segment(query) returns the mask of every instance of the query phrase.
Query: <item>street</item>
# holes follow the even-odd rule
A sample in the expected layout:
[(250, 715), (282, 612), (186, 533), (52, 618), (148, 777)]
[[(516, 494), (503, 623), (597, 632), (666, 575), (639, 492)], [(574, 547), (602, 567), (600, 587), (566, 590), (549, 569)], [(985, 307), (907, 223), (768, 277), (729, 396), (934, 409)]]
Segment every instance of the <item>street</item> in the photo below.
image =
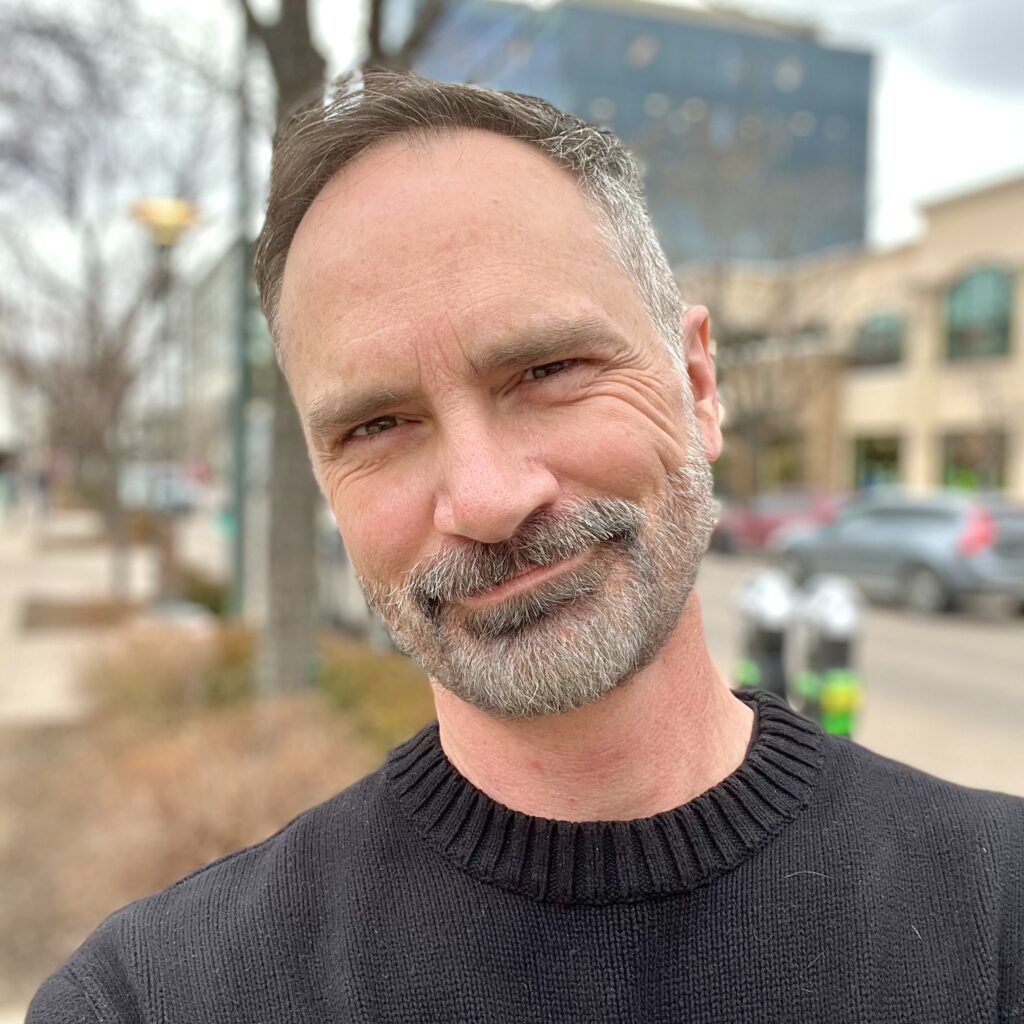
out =
[[(858, 665), (865, 686), (867, 703), (856, 739), (872, 750), (961, 784), (1024, 795), (1024, 617), (1007, 617), (999, 608), (981, 605), (965, 613), (919, 619), (897, 608), (868, 607)], [(709, 647), (723, 675), (732, 681), (739, 650), (741, 627), (735, 592), (767, 565), (754, 558), (708, 555), (698, 583)]]

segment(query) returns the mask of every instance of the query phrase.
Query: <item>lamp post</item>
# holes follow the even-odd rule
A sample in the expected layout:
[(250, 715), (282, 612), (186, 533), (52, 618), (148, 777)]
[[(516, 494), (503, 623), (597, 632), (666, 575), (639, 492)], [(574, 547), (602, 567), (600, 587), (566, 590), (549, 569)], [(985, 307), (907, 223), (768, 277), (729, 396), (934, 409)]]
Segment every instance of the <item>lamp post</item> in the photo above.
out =
[(248, 470), (249, 454), (247, 413), (252, 390), (252, 377), (250, 359), (250, 303), (252, 268), (252, 244), (249, 232), (251, 197), (251, 174), (249, 144), (251, 125), (247, 79), (250, 38), (247, 30), (240, 53), (238, 87), (238, 118), (236, 136), (236, 212), (238, 235), (238, 255), (234, 353), (235, 387), (231, 409), (232, 447), (232, 583), (229, 608), (232, 618), (241, 619), (246, 612), (246, 579), (248, 515)]
[[(157, 196), (143, 199), (132, 205), (132, 216), (147, 229), (157, 257), (158, 275), (154, 293), (163, 300), (163, 357), (167, 360), (171, 346), (172, 327), (170, 301), (171, 265), (171, 253), (184, 232), (198, 218), (198, 209), (185, 198), (170, 196)], [(166, 499), (163, 503), (159, 535), (159, 596), (163, 601), (179, 597), (179, 583), (175, 551), (173, 478), (171, 472), (174, 446), (168, 444)], [(169, 367), (165, 367), (167, 378), (167, 404), (168, 416), (172, 415), (174, 389)], [(168, 437), (172, 436), (168, 419)]]

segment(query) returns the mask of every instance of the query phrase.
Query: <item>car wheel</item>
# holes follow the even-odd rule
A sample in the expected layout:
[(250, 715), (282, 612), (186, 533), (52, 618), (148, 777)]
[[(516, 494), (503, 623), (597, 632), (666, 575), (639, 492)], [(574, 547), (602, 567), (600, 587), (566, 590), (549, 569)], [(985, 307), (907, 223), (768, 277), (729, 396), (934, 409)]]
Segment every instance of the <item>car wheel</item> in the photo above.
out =
[(953, 602), (949, 591), (940, 576), (931, 569), (924, 566), (912, 567), (905, 575), (903, 587), (903, 598), (905, 606), (913, 611), (924, 614), (935, 614), (952, 609)]

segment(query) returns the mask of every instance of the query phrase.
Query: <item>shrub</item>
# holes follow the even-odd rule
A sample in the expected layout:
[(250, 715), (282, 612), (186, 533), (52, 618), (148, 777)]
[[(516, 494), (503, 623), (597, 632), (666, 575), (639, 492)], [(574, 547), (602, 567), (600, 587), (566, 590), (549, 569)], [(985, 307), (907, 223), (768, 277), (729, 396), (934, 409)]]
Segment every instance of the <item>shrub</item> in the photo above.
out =
[[(224, 708), (247, 700), (255, 694), (255, 638), (246, 627), (216, 624), (208, 630), (190, 626), (140, 622), (111, 636), (87, 665), (84, 684), (101, 715), (133, 719), (143, 723), (174, 722), (205, 707)], [(356, 729), (382, 755), (434, 718), (432, 697), (424, 672), (405, 656), (393, 652), (381, 653), (357, 642), (328, 636), (323, 639), (315, 689), (327, 697), (330, 706), (350, 719)]]
[(99, 713), (108, 716), (129, 717), (146, 722), (172, 721), (206, 706), (222, 707), (243, 700), (252, 694), (253, 637), (247, 628), (236, 626), (197, 627), (140, 621), (111, 636), (96, 652), (86, 665), (83, 682)]
[(158, 890), (201, 865), (272, 834), (304, 810), (328, 798), (376, 767), (380, 760), (341, 715), (331, 714), (322, 695), (310, 693), (301, 696), (245, 703), (181, 718), (171, 730), (160, 724), (93, 718), (70, 728), (27, 730), (6, 743), (0, 758), (0, 790), (3, 794), (4, 833), (0, 842), (0, 1004), (25, 1000), (108, 913), (132, 900)]
[(182, 569), (183, 595), (184, 600), (202, 606), (221, 618), (227, 615), (231, 587), (226, 583), (212, 578), (192, 568)]
[(360, 732), (383, 754), (434, 719), (433, 701), (425, 673), (408, 658), (398, 653), (381, 653), (354, 642), (331, 637), (322, 644), (318, 686), (334, 705), (349, 715)]

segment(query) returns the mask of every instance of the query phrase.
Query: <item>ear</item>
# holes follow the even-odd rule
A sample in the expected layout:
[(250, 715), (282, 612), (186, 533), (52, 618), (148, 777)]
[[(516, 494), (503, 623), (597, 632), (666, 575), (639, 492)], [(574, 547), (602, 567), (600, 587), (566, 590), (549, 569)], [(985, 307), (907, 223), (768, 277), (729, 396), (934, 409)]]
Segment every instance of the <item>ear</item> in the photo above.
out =
[(682, 320), (681, 337), (688, 375), (694, 400), (694, 412), (707, 457), (712, 462), (718, 458), (722, 449), (722, 439), (715, 367), (710, 348), (710, 322), (708, 310), (700, 305), (689, 308)]

